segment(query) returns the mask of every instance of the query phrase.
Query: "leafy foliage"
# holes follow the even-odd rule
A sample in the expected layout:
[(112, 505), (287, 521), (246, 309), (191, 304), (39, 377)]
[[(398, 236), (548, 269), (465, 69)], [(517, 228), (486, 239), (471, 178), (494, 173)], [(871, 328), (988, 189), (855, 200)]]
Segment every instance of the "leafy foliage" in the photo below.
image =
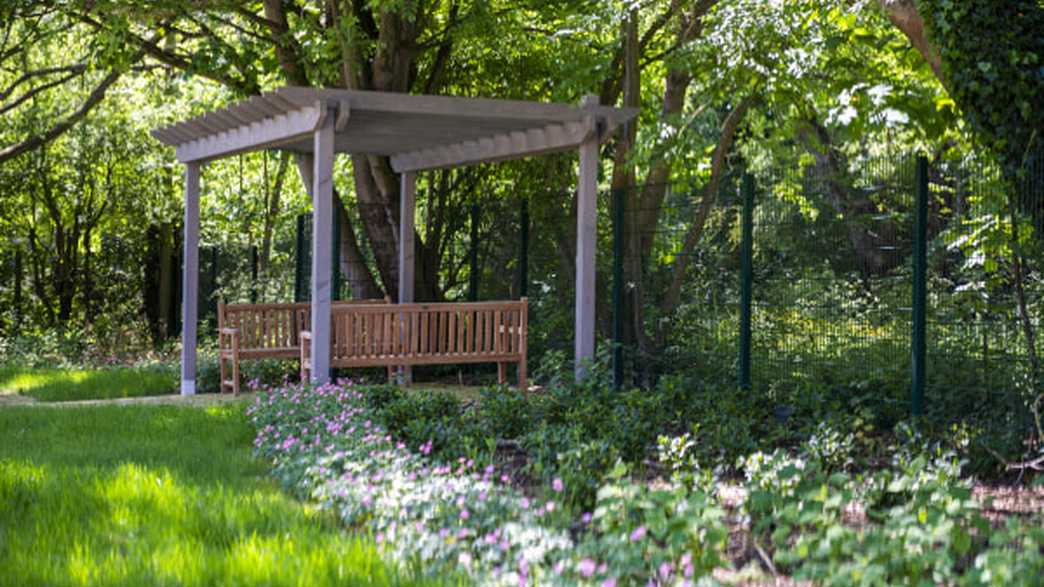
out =
[[(1044, 42), (1040, 33), (1044, 28), (1044, 8), (1038, 0), (992, 1), (970, 3), (941, 0), (920, 0), (933, 41), (942, 59), (948, 88), (972, 127), (983, 135), (1000, 157), (1006, 175), (1014, 181), (1029, 161), (1040, 158), (1044, 152), (1044, 137), (1040, 137), (1044, 124), (1044, 107), (1040, 105), (1039, 95), (1044, 83)], [(991, 39), (985, 46), (981, 39)]]
[[(595, 488), (595, 496), (571, 486), (583, 480), (578, 461), (562, 455), (591, 446), (611, 447), (608, 440), (560, 437), (547, 451), (556, 451), (563, 468), (536, 482), (512, 477), (509, 463), (456, 457), (453, 450), (424, 440), (412, 452), (395, 431), (383, 427), (382, 411), (389, 408), (394, 419), (405, 412), (445, 423), (452, 399), (419, 399), (416, 392), (399, 396), (386, 387), (369, 390), (344, 383), (313, 388), (277, 388), (260, 396), (252, 408), (259, 454), (274, 461), (276, 474), (290, 487), (337, 513), (346, 524), (376, 528), (386, 552), (403, 561), (420, 561), (431, 570), (458, 568), (477, 584), (658, 584), (685, 585), (708, 577), (717, 570), (735, 570), (725, 547), (735, 529), (726, 522), (732, 517), (750, 522), (745, 527), (757, 556), (774, 572), (831, 585), (917, 584), (943, 582), (970, 585), (990, 584), (995, 576), (1027, 578), (1041, 568), (1041, 537), (1036, 519), (1009, 523), (998, 538), (989, 538), (989, 526), (961, 473), (961, 460), (948, 446), (902, 426), (888, 451), (890, 463), (853, 475), (826, 466), (815, 457), (823, 450), (801, 442), (793, 451), (775, 450), (744, 455), (735, 466), (744, 475), (736, 493), (743, 499), (724, 499), (722, 471), (713, 460), (697, 461), (692, 454), (715, 454), (686, 437), (661, 440), (663, 460), (676, 482), (659, 479), (650, 484), (623, 461), (586, 471)], [(746, 568), (747, 576), (758, 577), (758, 569)]]

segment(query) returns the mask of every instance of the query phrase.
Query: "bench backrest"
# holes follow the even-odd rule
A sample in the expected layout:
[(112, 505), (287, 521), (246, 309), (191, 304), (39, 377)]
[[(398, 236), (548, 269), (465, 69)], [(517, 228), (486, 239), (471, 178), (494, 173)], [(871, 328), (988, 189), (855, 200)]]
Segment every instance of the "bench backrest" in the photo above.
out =
[[(311, 322), (311, 307), (310, 302), (292, 303), (242, 304), (218, 304), (218, 328), (235, 328), (239, 330), (239, 345), (242, 350), (263, 349), (292, 349), (299, 348), (299, 333), (303, 330), (309, 330)], [(388, 299), (359, 299), (334, 301), (330, 304), (332, 309), (354, 305), (387, 303)]]
[(333, 321), (331, 333), (331, 361), (397, 356), (409, 357), (436, 362), (451, 362), (454, 357), (488, 357), (492, 360), (516, 360), (525, 358), (528, 323), (528, 308), (527, 300), (496, 302), (359, 305), (332, 309)]

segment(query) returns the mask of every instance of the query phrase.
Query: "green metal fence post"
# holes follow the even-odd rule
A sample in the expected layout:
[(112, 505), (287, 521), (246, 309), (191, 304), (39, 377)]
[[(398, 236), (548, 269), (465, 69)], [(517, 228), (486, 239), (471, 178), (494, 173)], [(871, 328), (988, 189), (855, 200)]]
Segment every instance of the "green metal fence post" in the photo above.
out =
[(337, 207), (335, 204), (333, 211), (331, 222), (332, 236), (332, 249), (331, 253), (332, 273), (332, 281), (331, 300), (337, 300), (341, 299), (342, 284), (340, 266), (341, 266), (340, 253), (340, 236), (341, 228), (337, 211)]
[(528, 297), (528, 268), (529, 234), (530, 222), (529, 218), (528, 199), (523, 199), (521, 203), (519, 223), (520, 227), (520, 235), (519, 233), (520, 246), (518, 266), (519, 276), (519, 297)]
[(740, 252), (741, 258), (739, 348), (737, 375), (737, 384), (744, 389), (749, 389), (751, 385), (751, 316), (752, 312), (753, 218), (754, 194), (755, 185), (753, 176), (745, 173), (742, 179), (742, 200), (743, 198), (741, 225), (742, 234)]
[(22, 307), (23, 301), (23, 292), (22, 288), (23, 276), (23, 261), (21, 248), (15, 250), (14, 265), (15, 278), (14, 291), (14, 333), (19, 335), (22, 319), (23, 311)]
[(304, 214), (298, 214), (297, 218), (295, 251), (294, 297), (295, 302), (303, 302), (303, 285), (304, 263), (303, 254), (305, 245), (304, 238), (304, 230), (305, 218)]
[(623, 384), (623, 354), (622, 350), (623, 338), (623, 266), (625, 206), (625, 192), (623, 188), (616, 188), (612, 193), (613, 198), (612, 219), (613, 253), (612, 312), (612, 330), (613, 346), (612, 353), (613, 375), (613, 384), (616, 389), (620, 389)]
[(912, 325), (911, 348), (912, 357), (911, 390), (911, 412), (913, 416), (922, 416), (923, 407), (926, 378), (926, 284), (927, 220), (929, 188), (928, 183), (928, 160), (923, 156), (919, 156), (916, 164), (915, 222), (913, 241)]
[(171, 314), (172, 318), (170, 322), (173, 326), (171, 336), (176, 338), (181, 336), (183, 326), (182, 315), (183, 293), (182, 281), (184, 277), (184, 265), (183, 242), (181, 235), (183, 235), (183, 226), (179, 224), (175, 226), (174, 266), (176, 269), (173, 275), (173, 285), (171, 293), (172, 307)]
[(251, 269), (251, 279), (250, 298), (252, 304), (256, 304), (258, 300), (258, 263), (259, 265), (258, 249), (256, 245), (250, 245)]
[(478, 204), (472, 204), (470, 210), (470, 232), (469, 255), (469, 284), (468, 295), (469, 301), (474, 302), (478, 300), (479, 278), (478, 256), (479, 238), (479, 218), (480, 210)]
[(219, 250), (217, 245), (211, 247), (210, 282), (209, 300), (207, 300), (210, 313), (208, 322), (212, 331), (216, 331), (218, 299), (217, 293), (218, 289), (219, 267)]

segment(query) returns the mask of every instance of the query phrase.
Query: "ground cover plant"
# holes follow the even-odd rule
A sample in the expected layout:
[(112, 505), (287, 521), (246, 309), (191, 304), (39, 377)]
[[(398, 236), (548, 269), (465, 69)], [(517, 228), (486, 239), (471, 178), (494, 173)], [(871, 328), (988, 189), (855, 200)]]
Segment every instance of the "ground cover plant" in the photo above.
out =
[(163, 364), (145, 367), (73, 368), (17, 367), (0, 367), (0, 394), (20, 394), (44, 401), (61, 401), (120, 398), (168, 394), (176, 391), (176, 371), (171, 367)]
[[(480, 401), (463, 403), (452, 395), (399, 390), (390, 386), (358, 387), (345, 382), (313, 388), (287, 385), (264, 393), (249, 410), (258, 432), (257, 452), (273, 462), (275, 474), (303, 498), (313, 499), (352, 528), (373, 527), (386, 553), (402, 561), (422, 561), (428, 570), (460, 569), (478, 584), (682, 585), (763, 578), (773, 574), (833, 585), (950, 584), (1034, 584), (1044, 569), (1044, 532), (1040, 512), (1000, 519), (987, 517), (989, 501), (973, 497), (971, 480), (961, 475), (967, 435), (933, 436), (907, 424), (898, 426), (887, 444), (862, 414), (823, 424), (792, 446), (761, 451), (722, 442), (724, 431), (706, 435), (700, 425), (721, 426), (712, 420), (693, 419), (688, 433), (665, 435), (670, 418), (686, 419), (680, 389), (643, 407), (640, 394), (613, 393), (597, 386), (571, 387), (571, 401), (562, 390), (528, 398), (503, 390), (489, 390)], [(582, 427), (603, 421), (596, 434)]]
[(9, 407), (0, 411), (0, 585), (382, 585), (414, 583), (383, 563), (368, 535), (347, 533), (329, 517), (283, 493), (251, 451), (252, 430), (239, 403), (203, 409), (171, 406)]

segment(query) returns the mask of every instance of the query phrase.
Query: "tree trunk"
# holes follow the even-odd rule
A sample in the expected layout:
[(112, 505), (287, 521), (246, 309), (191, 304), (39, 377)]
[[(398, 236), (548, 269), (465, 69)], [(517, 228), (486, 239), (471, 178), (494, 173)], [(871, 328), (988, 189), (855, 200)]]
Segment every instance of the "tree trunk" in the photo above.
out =
[[(381, 291), (368, 267), (362, 254), (351, 222), (338, 191), (333, 189), (334, 211), (341, 226), (340, 234), (342, 240), (336, 245), (340, 247), (341, 270), (352, 290), (352, 295), (357, 298), (381, 298)], [(307, 193), (311, 193), (313, 172), (310, 158), (299, 156), (296, 159), (299, 173)]]
[(154, 224), (148, 226), (145, 231), (145, 251), (143, 269), (142, 305), (150, 338), (154, 346), (158, 346), (162, 339), (163, 330), (161, 324), (162, 316), (159, 305), (161, 244), (160, 230), (158, 226)]
[(158, 257), (158, 275), (156, 293), (156, 305), (158, 341), (163, 342), (171, 337), (174, 329), (169, 317), (172, 311), (171, 307), (174, 301), (173, 292), (173, 286), (176, 280), (173, 274), (175, 270), (172, 227), (168, 222), (158, 226), (158, 241), (157, 245)]
[(928, 40), (925, 29), (924, 21), (918, 10), (914, 0), (878, 0), (886, 14), (891, 21), (909, 40), (914, 48), (919, 52), (929, 65), (933, 73), (943, 86), (947, 89), (947, 83), (943, 72), (940, 53)]
[(800, 133), (802, 141), (816, 159), (816, 174), (826, 182), (826, 192), (831, 205), (843, 221), (861, 272), (865, 275), (878, 275), (895, 267), (901, 262), (899, 255), (887, 254), (882, 247), (887, 246), (894, 247), (897, 243), (898, 228), (892, 220), (876, 220), (877, 206), (871, 199), (852, 188), (847, 178), (847, 165), (841, 154), (834, 148), (829, 131), (814, 119), (810, 119), (807, 127), (815, 136), (810, 138), (807, 132)]
[[(259, 263), (261, 272), (268, 277), (274, 227), (277, 219), (282, 210), (281, 201), (281, 196), (287, 168), (290, 158), (290, 152), (284, 152), (280, 154), (274, 185), (269, 192), (266, 178), (266, 203), (263, 227), (261, 254)], [(267, 162), (267, 152), (263, 154)]]
[[(622, 292), (622, 322), (621, 343), (626, 347), (644, 347), (643, 282), (642, 262), (640, 256), (640, 232), (637, 220), (643, 205), (630, 159), (637, 132), (637, 121), (628, 121), (620, 130), (615, 146), (611, 187), (613, 191), (622, 190), (624, 211), (622, 232), (623, 244), (623, 272), (624, 286)], [(632, 10), (628, 18), (622, 25), (621, 34), (624, 48), (622, 64), (624, 71), (622, 85), (624, 107), (640, 107), (641, 72), (638, 61), (639, 57), (638, 18), (637, 10)]]

